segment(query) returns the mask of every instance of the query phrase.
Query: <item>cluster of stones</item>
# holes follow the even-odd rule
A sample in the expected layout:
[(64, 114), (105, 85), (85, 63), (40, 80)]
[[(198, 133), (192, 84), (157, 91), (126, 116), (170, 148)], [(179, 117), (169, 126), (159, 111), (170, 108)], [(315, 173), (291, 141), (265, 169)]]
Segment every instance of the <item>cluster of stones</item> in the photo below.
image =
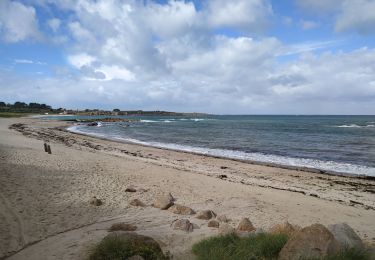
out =
[[(314, 224), (304, 228), (286, 222), (269, 228), (268, 233), (275, 234), (286, 234), (290, 238), (281, 251), (278, 259), (282, 260), (291, 259), (302, 259), (321, 258), (330, 255), (334, 255), (347, 248), (352, 248), (363, 249), (364, 245), (362, 241), (352, 228), (345, 223), (330, 225), (326, 227), (320, 224)], [(188, 216), (195, 215), (195, 218), (201, 220), (207, 220), (207, 226), (211, 228), (217, 228), (219, 234), (224, 235), (235, 233), (239, 236), (249, 236), (264, 233), (263, 229), (256, 229), (248, 218), (242, 218), (236, 228), (229, 224), (230, 220), (224, 215), (217, 215), (213, 210), (202, 210), (197, 212), (189, 207), (175, 203), (175, 198), (169, 193), (157, 197), (152, 205), (153, 207), (168, 211), (175, 214)], [(181, 230), (186, 232), (190, 232), (199, 227), (186, 218), (173, 220), (171, 227), (175, 230)], [(136, 226), (128, 225), (124, 223), (119, 223), (115, 226), (111, 227), (112, 231), (123, 230), (132, 231), (136, 229)], [(143, 207), (147, 205), (138, 199), (133, 199), (129, 204), (133, 206)], [(95, 197), (89, 203), (99, 206), (103, 203)], [(131, 187), (126, 190), (128, 192), (136, 192), (136, 188)]]

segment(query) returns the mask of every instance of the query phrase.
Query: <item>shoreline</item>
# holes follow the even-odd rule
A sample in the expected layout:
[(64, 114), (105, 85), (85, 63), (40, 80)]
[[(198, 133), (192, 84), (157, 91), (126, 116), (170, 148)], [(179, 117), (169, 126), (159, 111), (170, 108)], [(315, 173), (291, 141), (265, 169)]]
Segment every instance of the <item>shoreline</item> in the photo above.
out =
[[(375, 181), (375, 176), (368, 175), (343, 172), (326, 170), (321, 169), (312, 167), (298, 166), (266, 162), (253, 160), (249, 160), (215, 155), (183, 150), (175, 149), (167, 147), (163, 147), (149, 144), (145, 144), (140, 142), (133, 142), (126, 140), (107, 137), (97, 135), (88, 133), (84, 133), (80, 131), (74, 131), (67, 129), (73, 126), (63, 126), (60, 128), (67, 132), (99, 139), (127, 144), (131, 144), (138, 145), (146, 147), (150, 147), (163, 150), (167, 150), (177, 152), (191, 154), (213, 158), (231, 160), (233, 161), (255, 165), (271, 167), (279, 168), (283, 169), (301, 171), (325, 175), (344, 176), (342, 177), (356, 178), (368, 180)], [(60, 122), (57, 120), (51, 120), (53, 121)]]
[[(207, 223), (192, 216), (182, 216), (151, 207), (156, 196), (170, 192), (180, 204), (199, 210), (210, 209), (231, 219), (230, 225), (236, 226), (242, 217), (248, 217), (256, 227), (266, 230), (275, 224), (285, 221), (305, 227), (314, 223), (330, 224), (346, 222), (369, 244), (375, 244), (375, 230), (373, 220), (375, 216), (375, 183), (371, 180), (272, 167), (234, 160), (146, 146), (138, 144), (117, 142), (69, 132), (64, 129), (70, 124), (60, 121), (50, 121), (32, 118), (0, 119), (0, 178), (3, 188), (0, 192), (0, 208), (9, 204), (7, 210), (0, 211), (0, 247), (0, 259), (6, 255), (11, 259), (24, 259), (57, 258), (82, 259), (89, 248), (105, 236), (110, 225), (121, 221), (138, 225), (137, 232), (153, 237), (162, 245), (162, 249), (170, 252), (178, 259), (191, 259), (191, 245), (205, 237), (216, 235), (218, 230), (207, 227)], [(191, 233), (173, 230), (170, 225), (177, 218), (187, 218), (200, 227)], [(103, 200), (103, 205), (99, 207), (92, 206), (89, 202), (94, 195)], [(143, 208), (128, 205), (132, 199), (141, 199), (147, 206)], [(49, 142), (53, 154), (44, 153), (43, 142)], [(128, 186), (136, 187), (137, 192), (131, 193), (125, 191)]]
[[(91, 143), (88, 147), (101, 152), (101, 141), (108, 143), (109, 150), (112, 151), (112, 146), (122, 146), (122, 145), (134, 147), (137, 153), (125, 151), (126, 154), (136, 157), (139, 157), (138, 148), (144, 148), (153, 151), (158, 151), (161, 153), (165, 153), (173, 159), (175, 154), (180, 157), (191, 156), (195, 159), (198, 158), (228, 162), (235, 164), (243, 164), (250, 168), (254, 167), (262, 169), (271, 169), (276, 172), (281, 170), (287, 172), (285, 173), (294, 172), (303, 175), (306, 179), (315, 178), (322, 179), (337, 178), (339, 184), (343, 178), (343, 180), (353, 186), (357, 187), (358, 186), (357, 182), (371, 183), (369, 185), (370, 189), (365, 189), (365, 192), (375, 194), (375, 179), (371, 176), (352, 175), (352, 174), (334, 172), (330, 173), (318, 169), (303, 167), (298, 167), (264, 163), (254, 161), (254, 162), (246, 160), (236, 159), (192, 152), (177, 150), (161, 147), (157, 147), (149, 145), (141, 144), (124, 140), (113, 140), (108, 138), (97, 136), (93, 136), (81, 133), (75, 133), (66, 129), (72, 125), (71, 121), (47, 120), (39, 123), (49, 123), (53, 125), (53, 128), (49, 128), (51, 131), (56, 130), (71, 135), (77, 135), (86, 138), (92, 138), (94, 142), (98, 142), (98, 144)], [(316, 194), (310, 190), (299, 189), (287, 187), (288, 188), (271, 185), (255, 184), (261, 187), (265, 187), (280, 190), (286, 190), (290, 192), (299, 193), (310, 196), (326, 199)], [(357, 201), (358, 195), (354, 195), (354, 199), (349, 200), (349, 205), (365, 206), (365, 208), (375, 210), (375, 199), (370, 206)], [(242, 178), (234, 178), (234, 180), (228, 180), (248, 185)], [(51, 137), (56, 139), (54, 141), (62, 142), (62, 137), (58, 135)], [(341, 199), (327, 199), (332, 201), (343, 202)], [(120, 153), (124, 153), (124, 150), (119, 149)], [(221, 178), (220, 175), (214, 177)], [(141, 156), (140, 157), (148, 158), (146, 156)], [(166, 158), (168, 162), (170, 158)], [(181, 159), (177, 161), (182, 161)]]

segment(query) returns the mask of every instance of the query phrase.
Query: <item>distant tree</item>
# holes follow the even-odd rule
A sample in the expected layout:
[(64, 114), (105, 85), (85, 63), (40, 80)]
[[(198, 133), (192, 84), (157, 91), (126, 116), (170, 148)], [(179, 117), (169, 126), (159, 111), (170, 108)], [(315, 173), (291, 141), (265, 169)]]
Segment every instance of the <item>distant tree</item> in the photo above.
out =
[(41, 108), (41, 105), (38, 103), (29, 103), (29, 108), (37, 108), (37, 109)]
[(6, 103), (4, 102), (0, 102), (0, 107), (6, 107)]
[(25, 108), (29, 106), (27, 104), (23, 102), (17, 102), (19, 101), (15, 102), (13, 106), (16, 108)]
[(120, 109), (113, 109), (113, 112), (120, 112)]

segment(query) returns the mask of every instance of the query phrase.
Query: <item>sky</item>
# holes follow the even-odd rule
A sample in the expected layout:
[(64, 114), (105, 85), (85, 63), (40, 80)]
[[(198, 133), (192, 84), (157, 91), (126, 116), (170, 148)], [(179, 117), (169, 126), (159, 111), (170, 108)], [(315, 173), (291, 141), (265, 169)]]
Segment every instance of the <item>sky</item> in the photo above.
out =
[(55, 107), (78, 109), (88, 108), (162, 110), (186, 112), (202, 112), (220, 114), (375, 114), (375, 0), (188, 0), (182, 1), (164, 0), (0, 0), (0, 101), (12, 103), (16, 101), (46, 103)]

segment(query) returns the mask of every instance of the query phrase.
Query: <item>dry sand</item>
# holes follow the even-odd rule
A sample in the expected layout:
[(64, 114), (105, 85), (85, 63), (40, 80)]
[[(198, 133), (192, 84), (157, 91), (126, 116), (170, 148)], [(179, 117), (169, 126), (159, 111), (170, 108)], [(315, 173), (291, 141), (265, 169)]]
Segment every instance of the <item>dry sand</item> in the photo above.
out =
[[(314, 223), (328, 224), (346, 222), (368, 243), (375, 243), (375, 181), (278, 168), (251, 164), (235, 161), (110, 141), (70, 133), (54, 128), (68, 123), (39, 119), (24, 118), (20, 119), (0, 119), (0, 259), (6, 255), (11, 259), (83, 259), (91, 247), (108, 233), (111, 224), (122, 221), (137, 225), (139, 233), (152, 236), (160, 243), (164, 251), (169, 251), (177, 259), (187, 259), (192, 257), (190, 250), (192, 244), (204, 237), (217, 234), (217, 229), (207, 227), (207, 222), (191, 216), (190, 220), (201, 227), (190, 233), (174, 230), (170, 226), (173, 220), (184, 217), (148, 206), (144, 208), (129, 206), (129, 201), (136, 198), (150, 205), (158, 194), (171, 192), (179, 203), (197, 210), (210, 209), (231, 219), (231, 224), (235, 226), (242, 217), (248, 217), (256, 227), (266, 229), (273, 225), (287, 220), (293, 224), (304, 226)], [(103, 200), (103, 206), (92, 206), (89, 202), (93, 195)], [(52, 149), (51, 156), (44, 152), (43, 141), (48, 141)], [(131, 184), (139, 190), (134, 193), (124, 192)], [(14, 123), (23, 123), (15, 129), (7, 128)]]

